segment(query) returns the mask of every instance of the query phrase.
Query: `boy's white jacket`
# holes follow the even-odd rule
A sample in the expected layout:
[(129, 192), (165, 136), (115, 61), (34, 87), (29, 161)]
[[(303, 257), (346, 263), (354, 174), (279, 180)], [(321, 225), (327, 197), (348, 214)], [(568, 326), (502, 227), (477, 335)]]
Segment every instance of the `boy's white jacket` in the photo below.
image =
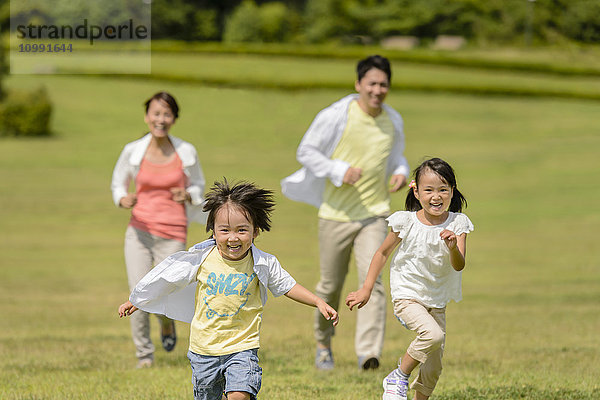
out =
[[(216, 243), (214, 239), (210, 239), (192, 246), (188, 251), (178, 252), (166, 258), (141, 279), (132, 292), (129, 299), (133, 305), (146, 312), (165, 315), (170, 318), (189, 323), (193, 320), (196, 302), (197, 273), (200, 266)], [(254, 262), (254, 270), (259, 280), (260, 291), (263, 307), (267, 300), (267, 288), (277, 297), (286, 293), (297, 283), (294, 279), (281, 265), (276, 257), (260, 250), (252, 244), (251, 249)]]
[[(320, 207), (325, 186), (326, 179), (330, 179), (333, 185), (340, 187), (343, 183), (343, 178), (350, 165), (345, 161), (330, 158), (337, 146), (346, 127), (348, 115), (348, 108), (352, 101), (358, 98), (358, 94), (351, 94), (337, 101), (319, 112), (306, 132), (298, 147), (296, 155), (297, 159), (304, 167), (281, 181), (282, 193), (287, 197), (293, 200), (307, 203), (316, 207)], [(404, 148), (403, 120), (398, 112), (391, 107), (383, 104), (383, 108), (387, 113), (394, 127), (394, 138), (391, 150), (387, 162), (387, 176), (400, 174), (409, 177), (409, 166), (403, 154)]]
[[(197, 152), (193, 145), (175, 136), (169, 135), (171, 141), (177, 154), (182, 161), (183, 171), (187, 178), (186, 191), (190, 194), (191, 204), (186, 202), (186, 212), (188, 220), (188, 226), (191, 221), (204, 224), (206, 221), (207, 213), (202, 211), (203, 199), (202, 197), (205, 185), (205, 179), (198, 159)], [(113, 171), (111, 186), (114, 204), (118, 206), (121, 198), (127, 195), (130, 181), (136, 177), (139, 171), (141, 163), (152, 138), (152, 134), (148, 133), (140, 139), (126, 144), (120, 155)]]

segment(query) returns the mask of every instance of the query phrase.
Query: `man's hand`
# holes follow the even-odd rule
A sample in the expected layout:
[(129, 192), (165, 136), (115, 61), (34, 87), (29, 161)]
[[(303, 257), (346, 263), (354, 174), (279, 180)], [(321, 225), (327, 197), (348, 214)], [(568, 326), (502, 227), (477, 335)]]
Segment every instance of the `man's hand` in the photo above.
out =
[(396, 174), (398, 175), (392, 175), (389, 182), (390, 186), (389, 192), (392, 193), (396, 192), (400, 189), (406, 185), (406, 180), (407, 182), (406, 176), (405, 176), (401, 174)]
[(351, 185), (354, 185), (362, 176), (362, 169), (360, 168), (353, 167), (349, 167), (346, 172), (343, 179), (343, 183)]

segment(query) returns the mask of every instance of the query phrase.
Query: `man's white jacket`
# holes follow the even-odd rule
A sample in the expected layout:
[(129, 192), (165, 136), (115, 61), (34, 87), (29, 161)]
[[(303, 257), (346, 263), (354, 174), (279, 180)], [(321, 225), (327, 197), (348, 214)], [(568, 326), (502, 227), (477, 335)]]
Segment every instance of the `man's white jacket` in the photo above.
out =
[[(351, 94), (337, 101), (319, 112), (306, 132), (297, 150), (297, 159), (304, 167), (281, 181), (282, 193), (287, 197), (293, 200), (307, 203), (319, 208), (321, 203), (326, 180), (329, 179), (337, 188), (342, 185), (344, 176), (350, 165), (344, 161), (330, 158), (338, 144), (346, 127), (348, 116), (348, 110), (350, 103), (358, 98), (358, 94)], [(391, 107), (384, 104), (383, 107), (389, 116), (394, 127), (394, 138), (390, 154), (387, 161), (387, 176), (401, 174), (408, 177), (410, 172), (408, 164), (403, 154), (404, 146), (403, 121), (399, 113)]]
[[(130, 295), (129, 299), (133, 305), (146, 312), (165, 315), (170, 318), (189, 323), (193, 320), (196, 302), (197, 275), (200, 266), (216, 243), (214, 239), (210, 239), (192, 246), (188, 251), (178, 252), (168, 257), (154, 268), (140, 280)], [(260, 250), (252, 244), (251, 248), (254, 264), (254, 271), (257, 275), (263, 307), (267, 300), (267, 287), (275, 297), (288, 293), (296, 283), (294, 279), (281, 265), (275, 256)]]

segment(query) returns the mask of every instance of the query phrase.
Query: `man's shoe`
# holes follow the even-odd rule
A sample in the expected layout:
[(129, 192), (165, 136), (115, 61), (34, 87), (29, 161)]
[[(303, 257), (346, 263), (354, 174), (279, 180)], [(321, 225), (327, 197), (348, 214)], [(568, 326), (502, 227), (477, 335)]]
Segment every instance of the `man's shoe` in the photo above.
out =
[(327, 348), (323, 349), (324, 348), (317, 348), (316, 352), (315, 361), (315, 365), (317, 369), (322, 370), (332, 370), (334, 367), (334, 363), (332, 354), (331, 349)]
[(408, 386), (408, 381), (398, 375), (397, 370), (393, 370), (385, 379), (384, 377), (383, 384), (384, 391), (382, 399), (385, 400), (407, 400)]
[(359, 369), (364, 370), (374, 370), (378, 368), (380, 364), (378, 358), (374, 357), (359, 357), (358, 360)]

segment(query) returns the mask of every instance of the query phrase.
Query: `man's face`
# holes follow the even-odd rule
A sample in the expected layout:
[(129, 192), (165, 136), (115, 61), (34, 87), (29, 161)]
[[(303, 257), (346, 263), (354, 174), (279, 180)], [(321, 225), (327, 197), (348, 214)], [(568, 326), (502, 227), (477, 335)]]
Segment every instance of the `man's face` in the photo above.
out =
[(359, 95), (358, 101), (360, 106), (364, 111), (373, 116), (377, 116), (381, 112), (381, 108), (389, 89), (389, 81), (385, 72), (376, 68), (371, 68), (362, 78), (360, 81), (356, 81), (355, 88)]

